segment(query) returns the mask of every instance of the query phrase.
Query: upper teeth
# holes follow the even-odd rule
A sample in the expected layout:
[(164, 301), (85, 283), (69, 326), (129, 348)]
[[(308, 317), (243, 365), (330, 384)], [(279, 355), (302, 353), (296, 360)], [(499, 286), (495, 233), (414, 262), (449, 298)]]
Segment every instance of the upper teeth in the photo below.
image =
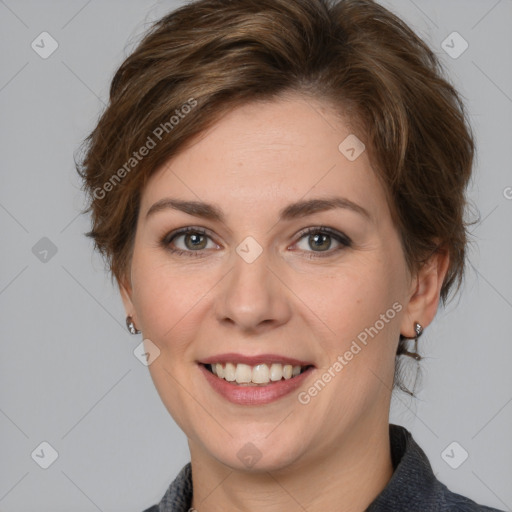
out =
[(263, 384), (267, 384), (271, 381), (278, 381), (282, 379), (289, 379), (298, 375), (301, 373), (301, 366), (293, 366), (289, 364), (282, 365), (278, 363), (274, 363), (269, 366), (263, 363), (252, 366), (246, 364), (220, 363), (211, 364), (212, 372), (219, 377), (231, 382), (235, 381), (239, 384), (248, 383)]

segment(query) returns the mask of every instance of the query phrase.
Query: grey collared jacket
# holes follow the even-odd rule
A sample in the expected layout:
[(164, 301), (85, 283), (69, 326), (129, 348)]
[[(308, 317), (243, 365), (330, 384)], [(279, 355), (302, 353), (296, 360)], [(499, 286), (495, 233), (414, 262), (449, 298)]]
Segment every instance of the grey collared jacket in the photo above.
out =
[[(392, 477), (386, 486), (370, 505), (365, 512), (504, 512), (497, 509), (477, 504), (468, 498), (450, 491), (446, 486), (436, 479), (426, 455), (415, 441), (408, 430), (401, 426), (390, 424), (390, 437), (392, 462), (394, 470)], [(193, 489), (190, 462), (183, 468), (169, 487), (159, 504), (149, 507), (143, 512), (188, 512), (191, 507)]]

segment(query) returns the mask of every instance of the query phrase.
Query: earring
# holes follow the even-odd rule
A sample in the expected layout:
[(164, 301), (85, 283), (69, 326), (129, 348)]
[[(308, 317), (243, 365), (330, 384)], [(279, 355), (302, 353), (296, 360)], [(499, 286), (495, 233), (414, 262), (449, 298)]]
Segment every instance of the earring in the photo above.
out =
[(423, 327), (417, 322), (415, 322), (414, 330), (415, 330), (416, 335), (413, 339), (417, 340), (421, 335), (423, 331)]
[(416, 335), (412, 338), (406, 337), (402, 335), (402, 338), (405, 339), (410, 340), (414, 340), (414, 352), (412, 352), (405, 350), (402, 353), (405, 355), (412, 357), (416, 360), (418, 361), (422, 358), (421, 357), (418, 353), (418, 339), (421, 335), (423, 332), (423, 327), (417, 322), (415, 322), (414, 329)]
[(142, 332), (138, 330), (137, 330), (131, 316), (127, 316), (126, 319), (126, 325), (129, 332), (133, 335), (139, 334)]

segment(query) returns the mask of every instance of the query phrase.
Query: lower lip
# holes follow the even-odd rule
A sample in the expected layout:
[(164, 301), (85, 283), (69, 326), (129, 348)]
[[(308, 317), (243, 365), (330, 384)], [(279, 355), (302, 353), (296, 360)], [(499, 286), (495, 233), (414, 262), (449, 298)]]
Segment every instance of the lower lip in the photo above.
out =
[(260, 405), (269, 403), (277, 400), (291, 393), (298, 388), (311, 373), (314, 369), (312, 366), (298, 376), (285, 380), (281, 380), (276, 382), (272, 382), (265, 386), (242, 386), (229, 382), (224, 379), (218, 377), (206, 369), (204, 365), (200, 364), (198, 365), (212, 388), (230, 402), (242, 405)]

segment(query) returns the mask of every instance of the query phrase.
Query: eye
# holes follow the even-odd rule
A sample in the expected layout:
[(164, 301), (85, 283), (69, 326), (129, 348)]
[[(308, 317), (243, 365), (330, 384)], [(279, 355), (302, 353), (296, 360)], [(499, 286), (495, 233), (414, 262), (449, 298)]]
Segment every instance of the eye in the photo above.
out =
[[(300, 239), (296, 246), (303, 239), (305, 238), (305, 244), (315, 250), (309, 252), (307, 248), (299, 247), (300, 249), (311, 253), (306, 257), (310, 258), (330, 256), (332, 254), (351, 246), (351, 240), (343, 234), (337, 231), (327, 227), (312, 227), (300, 233)], [(338, 248), (334, 250), (328, 250), (331, 248), (333, 238), (338, 245)], [(318, 254), (320, 253), (327, 253), (325, 254)]]
[[(165, 236), (161, 241), (162, 245), (171, 252), (179, 255), (196, 256), (196, 257), (203, 256), (202, 251), (206, 250), (207, 248), (208, 239), (212, 240), (205, 230), (201, 228), (187, 227), (171, 233)], [(181, 247), (173, 247), (172, 244), (176, 245), (178, 239), (182, 239)], [(218, 246), (214, 243), (214, 248)]]

